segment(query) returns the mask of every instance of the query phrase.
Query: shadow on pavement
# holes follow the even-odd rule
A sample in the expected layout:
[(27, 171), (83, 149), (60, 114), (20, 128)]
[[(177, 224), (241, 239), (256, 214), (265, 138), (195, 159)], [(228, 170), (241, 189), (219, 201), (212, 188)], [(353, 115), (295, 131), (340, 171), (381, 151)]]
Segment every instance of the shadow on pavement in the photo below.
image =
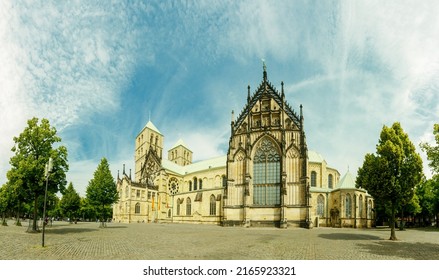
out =
[(339, 233), (330, 233), (328, 234), (322, 234), (318, 235), (318, 237), (334, 240), (382, 240), (380, 237), (372, 235), (363, 234), (359, 234)]
[(365, 250), (369, 253), (382, 256), (386, 256), (395, 257), (395, 259), (399, 258), (410, 260), (439, 260), (439, 245), (431, 243), (407, 243), (396, 241), (380, 241), (369, 244), (358, 244), (361, 250)]
[(70, 227), (65, 227), (61, 228), (52, 228), (46, 229), (46, 233), (49, 234), (65, 234), (76, 233), (93, 232), (99, 230), (99, 228), (94, 229), (90, 228), (86, 228)]

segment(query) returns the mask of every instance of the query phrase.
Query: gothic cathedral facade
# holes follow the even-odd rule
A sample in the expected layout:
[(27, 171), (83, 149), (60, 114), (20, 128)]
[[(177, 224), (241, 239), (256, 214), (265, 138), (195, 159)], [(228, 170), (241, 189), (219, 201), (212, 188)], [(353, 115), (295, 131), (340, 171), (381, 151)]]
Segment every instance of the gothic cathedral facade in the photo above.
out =
[(364, 190), (356, 188), (352, 176), (349, 172), (341, 178), (337, 170), (329, 166), (321, 155), (313, 151), (308, 151), (304, 126), (304, 120), (302, 104), (299, 108), (299, 113), (295, 112), (286, 101), (282, 81), (280, 93), (268, 80), (266, 69), (264, 65), (262, 82), (252, 95), (248, 86), (247, 103), (236, 119), (232, 111), (231, 131), (227, 155), (198, 162), (192, 162), (192, 152), (181, 139), (168, 151), (167, 158), (163, 158), (163, 149), (164, 137), (150, 120), (136, 138), (134, 180), (123, 168), (122, 176), (117, 175), (117, 183), (120, 199), (113, 207), (113, 220), (117, 222), (146, 222), (199, 223), (217, 224), (224, 226), (273, 226), (283, 228), (290, 226), (311, 228), (315, 226), (354, 227), (369, 227), (373, 225), (373, 198)]

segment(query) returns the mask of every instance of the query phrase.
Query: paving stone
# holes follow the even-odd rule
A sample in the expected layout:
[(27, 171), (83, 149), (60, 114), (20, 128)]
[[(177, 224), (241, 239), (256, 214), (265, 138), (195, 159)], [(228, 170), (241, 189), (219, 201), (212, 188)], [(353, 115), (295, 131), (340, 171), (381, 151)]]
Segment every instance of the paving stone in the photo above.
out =
[(224, 227), (213, 225), (175, 224), (134, 224), (108, 223), (106, 228), (99, 228), (99, 222), (71, 224), (64, 222), (57, 222), (46, 228), (45, 239), (45, 247), (41, 247), (42, 233), (26, 233), (27, 224), (23, 223), (23, 227), (16, 227), (11, 219), (8, 226), (0, 226), (1, 260), (204, 260), (370, 260), (439, 260), (439, 231), (420, 229), (409, 229), (395, 232), (399, 241), (389, 241), (390, 229), (360, 229), (316, 228), (312, 229), (292, 228), (285, 229), (273, 228), (258, 228)]

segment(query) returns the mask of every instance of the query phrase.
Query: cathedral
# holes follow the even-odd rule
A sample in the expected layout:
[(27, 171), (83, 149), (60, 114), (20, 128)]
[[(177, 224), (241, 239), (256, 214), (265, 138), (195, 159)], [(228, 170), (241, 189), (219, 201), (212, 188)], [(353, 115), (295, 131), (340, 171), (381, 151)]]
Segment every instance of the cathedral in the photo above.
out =
[(355, 180), (349, 170), (341, 179), (338, 170), (329, 166), (323, 156), (317, 152), (308, 150), (306, 140), (303, 109), (301, 104), (298, 113), (292, 109), (286, 100), (282, 81), (280, 92), (269, 82), (264, 64), (262, 81), (253, 94), (247, 88), (247, 103), (237, 117), (232, 113), (228, 151), (226, 155), (193, 163), (193, 153), (181, 138), (163, 157), (164, 136), (152, 122), (148, 122), (135, 139), (135, 163), (134, 178), (123, 169), (122, 174), (117, 176), (117, 187), (119, 194), (119, 201), (113, 205), (113, 218), (114, 222), (135, 223), (186, 223), (215, 224), (223, 226), (233, 226), (256, 227), (266, 226), (283, 228), (292, 227), (346, 227), (361, 228), (373, 226), (374, 217), (373, 206), (373, 198), (363, 189), (355, 187)]

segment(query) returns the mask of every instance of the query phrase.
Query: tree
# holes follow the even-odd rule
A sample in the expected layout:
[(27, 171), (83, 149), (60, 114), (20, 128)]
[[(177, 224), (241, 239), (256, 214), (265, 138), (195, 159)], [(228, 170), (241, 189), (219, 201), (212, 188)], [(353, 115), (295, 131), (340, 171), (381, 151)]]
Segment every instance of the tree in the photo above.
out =
[(32, 202), (34, 205), (33, 222), (32, 227), (27, 231), (32, 232), (38, 231), (37, 225), (38, 209), (38, 200), (44, 198), (46, 182), (45, 171), (45, 166), (51, 157), (53, 160), (53, 168), (48, 177), (48, 193), (56, 194), (59, 191), (63, 192), (66, 184), (66, 172), (68, 171), (67, 156), (67, 149), (63, 146), (54, 147), (55, 144), (61, 141), (55, 128), (51, 127), (47, 119), (42, 119), (39, 124), (38, 118), (33, 118), (28, 121), (28, 125), (19, 136), (13, 138), (15, 144), (12, 150), (15, 154), (10, 160), (11, 169), (7, 173), (8, 183), (16, 187), (16, 194), (20, 205), (21, 202)]
[(422, 224), (425, 224), (434, 214), (435, 216), (435, 192), (434, 194), (435, 187), (434, 189), (435, 181), (432, 179), (428, 179), (428, 181), (425, 177), (422, 182), (416, 189), (416, 193), (419, 198), (419, 204), (421, 208), (420, 217), (421, 215), (422, 220)]
[(390, 240), (397, 240), (395, 230), (395, 216), (398, 210), (409, 203), (413, 199), (415, 187), (419, 184), (422, 178), (422, 159), (416, 152), (415, 147), (398, 122), (396, 122), (390, 127), (384, 126), (380, 134), (380, 138), (376, 148), (376, 154), (366, 154), (364, 159), (363, 166), (359, 168), (356, 182), (356, 186), (364, 188), (375, 198), (377, 202), (382, 203), (388, 211), (390, 220), (391, 233)]
[(60, 202), (60, 206), (62, 215), (68, 217), (71, 223), (73, 221), (73, 217), (76, 216), (80, 207), (80, 203), (81, 199), (79, 195), (75, 190), (73, 186), (72, 182), (70, 182)]
[(422, 150), (427, 153), (427, 158), (430, 162), (429, 161), (429, 165), (433, 172), (433, 178), (429, 180), (431, 185), (432, 191), (432, 206), (434, 214), (436, 217), (436, 226), (439, 227), (439, 124), (434, 124), (433, 129), (433, 134), (435, 139), (436, 145), (432, 145), (424, 142), (420, 144)]
[(433, 134), (435, 138), (436, 145), (432, 145), (424, 142), (420, 144), (421, 149), (427, 154), (427, 159), (430, 161), (429, 164), (434, 174), (439, 174), (439, 124), (434, 124), (433, 130)]
[(6, 213), (8, 210), (12, 205), (12, 200), (11, 187), (6, 184), (4, 184), (0, 189), (0, 213), (2, 216), (2, 224), (3, 226), (7, 226), (6, 217)]
[(102, 159), (95, 172), (93, 179), (89, 183), (86, 191), (86, 195), (88, 200), (91, 205), (95, 206), (99, 213), (101, 222), (100, 227), (105, 227), (106, 213), (106, 207), (110, 206), (119, 200), (116, 184), (111, 173), (108, 162), (106, 158), (102, 158)]
[(91, 205), (89, 200), (86, 198), (81, 198), (80, 205), (79, 214), (82, 218), (84, 220), (97, 220), (96, 209), (93, 205)]

